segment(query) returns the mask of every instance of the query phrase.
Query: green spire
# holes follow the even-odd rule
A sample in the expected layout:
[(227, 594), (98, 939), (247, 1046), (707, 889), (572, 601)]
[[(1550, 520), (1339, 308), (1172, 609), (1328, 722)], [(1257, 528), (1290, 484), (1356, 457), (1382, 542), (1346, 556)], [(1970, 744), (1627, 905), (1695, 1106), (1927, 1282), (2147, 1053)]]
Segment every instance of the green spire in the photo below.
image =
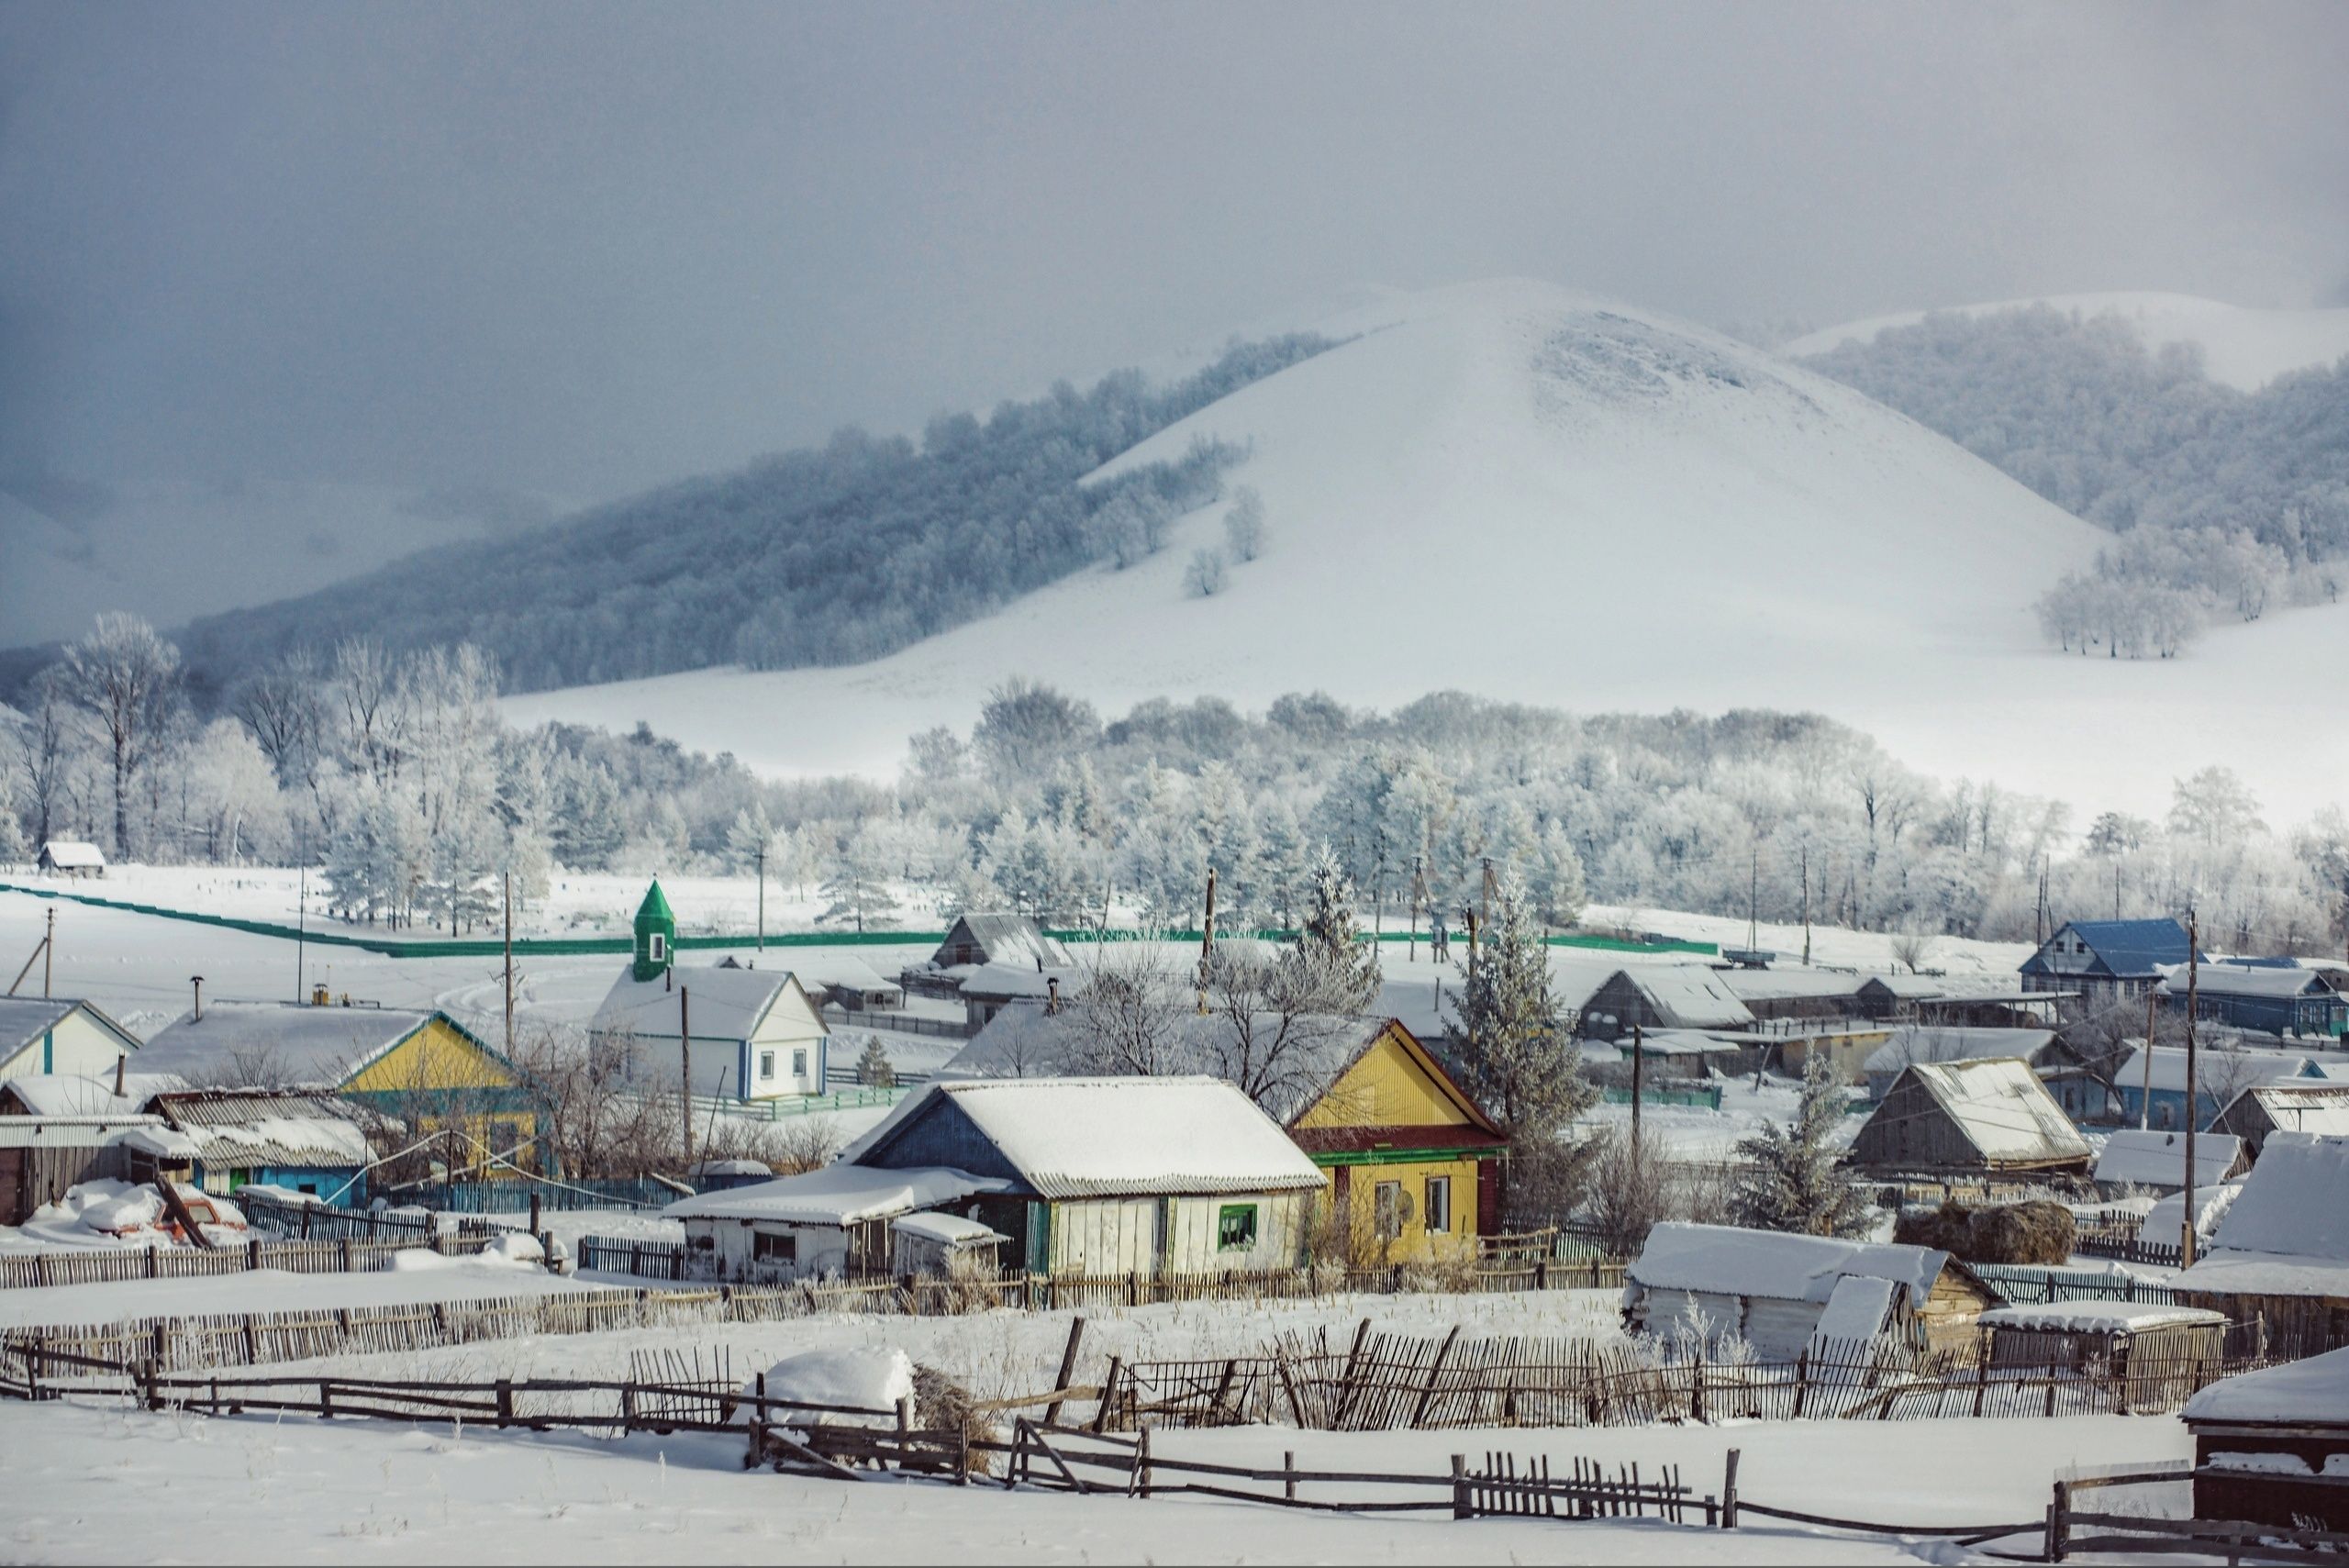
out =
[(635, 942), (632, 977), (640, 983), (661, 977), (674, 963), (675, 919), (656, 879), (651, 884), (634, 917)]

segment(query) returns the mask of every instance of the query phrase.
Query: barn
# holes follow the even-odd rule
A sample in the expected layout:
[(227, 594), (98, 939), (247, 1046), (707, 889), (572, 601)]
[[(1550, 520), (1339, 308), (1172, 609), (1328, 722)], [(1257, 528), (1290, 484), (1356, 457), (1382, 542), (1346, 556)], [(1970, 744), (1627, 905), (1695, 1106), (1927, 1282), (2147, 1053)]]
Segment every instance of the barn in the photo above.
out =
[(37, 857), (37, 870), (46, 875), (81, 878), (104, 877), (106, 870), (106, 857), (95, 843), (78, 840), (51, 840), (43, 844)]
[(969, 1215), (1008, 1238), (1009, 1258), (1033, 1273), (1059, 1276), (1145, 1274), (1186, 1275), (1289, 1270), (1306, 1262), (1311, 1208), (1324, 1174), (1273, 1119), (1229, 1083), (1203, 1076), (992, 1079), (931, 1083), (899, 1106), (842, 1157), (847, 1163), (896, 1170), (948, 1169), (990, 1181)]
[(2189, 1303), (2222, 1312), (2234, 1321), (2263, 1321), (2272, 1343), (2302, 1356), (2349, 1343), (2349, 1140), (2281, 1131), (2272, 1135), (2236, 1197), (2221, 1218), (2211, 1250), (2177, 1276), (2174, 1285)]
[(927, 962), (931, 970), (943, 971), (971, 966), (996, 964), (1030, 970), (1072, 968), (1074, 962), (1065, 947), (1028, 917), (1008, 913), (982, 913), (959, 916)]
[(1872, 1171), (1942, 1175), (2086, 1173), (2094, 1152), (2027, 1063), (2010, 1057), (1954, 1062), (1911, 1063), (1903, 1069), (1854, 1137), (1851, 1161)]
[(1750, 1030), (1755, 1016), (1724, 984), (1721, 973), (1699, 964), (1659, 964), (1619, 969), (1591, 993), (1579, 1014), (1579, 1034), (1582, 1039), (1612, 1041), (1627, 1038), (1634, 1029)]
[(2221, 1110), (2210, 1124), (2212, 1131), (2234, 1135), (2243, 1140), (2254, 1162), (2269, 1137), (2280, 1130), (2349, 1138), (2349, 1084), (2322, 1079), (2255, 1084), (2241, 1091)]
[(1876, 1243), (1680, 1222), (1655, 1225), (1627, 1273), (1622, 1311), (1627, 1329), (1671, 1338), (1692, 1325), (1709, 1340), (1740, 1336), (1765, 1360), (1793, 1361), (1818, 1341), (1889, 1340), (1913, 1350), (1958, 1341), (1972, 1333), (1980, 1314), (2003, 1304), (1998, 1294), (1947, 1251), (1907, 1244)]
[(2037, 1306), (2006, 1307), (1983, 1313), (1977, 1322), (1987, 1336), (1983, 1364), (1992, 1367), (2044, 1368), (2099, 1383), (2113, 1393), (2120, 1413), (2165, 1412), (2200, 1385), (2205, 1369), (2221, 1364), (2224, 1356), (2226, 1319), (2209, 1309), (2108, 1301), (2064, 1301)]
[(1895, 1026), (1889, 1037), (1865, 1059), (1864, 1069), (1871, 1098), (1882, 1100), (1903, 1068), (1918, 1062), (1937, 1062), (2012, 1057), (2029, 1063), (2035, 1072), (2051, 1062), (2054, 1036), (2050, 1030), (1936, 1026), (1905, 1023)]

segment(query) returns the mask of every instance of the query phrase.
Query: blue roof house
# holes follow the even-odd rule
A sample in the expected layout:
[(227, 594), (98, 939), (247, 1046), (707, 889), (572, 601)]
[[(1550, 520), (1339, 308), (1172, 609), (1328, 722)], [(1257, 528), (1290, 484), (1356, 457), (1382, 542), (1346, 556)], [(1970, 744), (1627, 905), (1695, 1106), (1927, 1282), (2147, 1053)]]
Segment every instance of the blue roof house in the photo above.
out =
[(2092, 1012), (2130, 998), (2140, 998), (2164, 980), (2168, 967), (2188, 962), (2190, 944), (2186, 929), (2172, 917), (2160, 919), (2066, 922), (2020, 967), (2022, 987), (2026, 992), (2077, 992), (2085, 1010)]

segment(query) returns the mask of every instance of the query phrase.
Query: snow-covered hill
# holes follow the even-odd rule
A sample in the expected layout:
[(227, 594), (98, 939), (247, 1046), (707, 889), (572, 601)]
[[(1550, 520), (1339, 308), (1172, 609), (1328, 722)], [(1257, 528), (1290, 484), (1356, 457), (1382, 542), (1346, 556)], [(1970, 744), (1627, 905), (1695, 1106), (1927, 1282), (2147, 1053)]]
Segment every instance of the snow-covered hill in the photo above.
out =
[[(2215, 382), (2253, 391), (2289, 371), (2332, 363), (2349, 352), (2349, 308), (2259, 309), (2190, 295), (2151, 292), (2120, 292), (2053, 295), (1953, 307), (1961, 315), (1984, 315), (2041, 304), (2089, 317), (2115, 313), (2133, 324), (2148, 345), (2156, 347), (2175, 341), (2195, 342), (2204, 350), (2206, 371)], [(1783, 345), (1782, 352), (1795, 359), (1823, 352), (1843, 342), (1870, 340), (1886, 328), (1916, 324), (1927, 313), (1918, 311), (1865, 319), (1810, 333)]]
[(128, 483), (93, 490), (72, 504), (41, 508), (4, 493), (0, 499), (0, 648), (79, 634), (101, 610), (130, 609), (161, 627), (314, 590), (421, 549), (482, 535), (554, 512), (546, 501), (496, 493), (420, 495), (411, 490), (352, 485), (252, 481), (232, 485), (195, 483)]
[(1941, 438), (1837, 384), (1706, 330), (1538, 284), (1508, 281), (1394, 297), (1324, 327), (1359, 338), (1208, 407), (1127, 454), (1124, 463), (1182, 451), (1196, 433), (1253, 443), (1235, 477), (1264, 494), (1272, 545), (1212, 599), (1186, 597), (1182, 575), (1191, 550), (1219, 539), (1219, 507), (1184, 518), (1165, 552), (1127, 572), (1090, 568), (976, 622), (864, 666), (761, 673), (724, 670), (509, 698), (511, 716), (654, 728), (774, 773), (893, 772), (910, 731), (941, 722), (967, 730), (988, 687), (1014, 673), (1045, 678), (1113, 710), (1145, 695), (1219, 693), (1246, 705), (1319, 686), (1351, 703), (1394, 704), (1444, 686), (1579, 709), (1765, 706), (1817, 709), (1878, 731), (1925, 764), (1978, 775), (2009, 750), (1995, 726), (1941, 737), (1937, 706), (1950, 694), (1997, 695), (2068, 670), (2042, 651), (2027, 606), (2048, 581), (2090, 556), (2101, 536)]

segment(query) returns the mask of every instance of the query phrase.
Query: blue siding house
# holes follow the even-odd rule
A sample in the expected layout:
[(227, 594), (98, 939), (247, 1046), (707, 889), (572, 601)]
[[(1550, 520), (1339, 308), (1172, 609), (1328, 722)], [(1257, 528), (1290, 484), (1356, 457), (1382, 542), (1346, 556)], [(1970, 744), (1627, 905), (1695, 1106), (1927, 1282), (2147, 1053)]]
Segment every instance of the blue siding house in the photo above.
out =
[(2126, 999), (2138, 998), (2163, 981), (2169, 967), (2188, 962), (2191, 947), (2186, 929), (2172, 917), (2162, 919), (2066, 922), (2019, 968), (2025, 992), (2077, 992), (2086, 1010), (2092, 1012)]
[[(2330, 973), (2291, 965), (2268, 963), (2245, 964), (2230, 962), (2199, 966), (2195, 987), (2197, 1017), (2239, 1029), (2282, 1036), (2339, 1039), (2349, 1027), (2349, 1002)], [(2163, 988), (2168, 1005), (2184, 1008), (2188, 986), (2187, 974), (2174, 973)]]
[[(2196, 1129), (2207, 1129), (2222, 1109), (2247, 1087), (2279, 1082), (2327, 1082), (2323, 1070), (2308, 1057), (2271, 1051), (2205, 1050), (2197, 1052)], [(2185, 1125), (2186, 1053), (2182, 1047), (2157, 1047), (2151, 1064), (2151, 1115), (2145, 1117), (2147, 1070), (2143, 1045), (2136, 1046), (2113, 1084), (2113, 1099), (2122, 1126), (2147, 1126), (2155, 1130), (2179, 1129)]]

